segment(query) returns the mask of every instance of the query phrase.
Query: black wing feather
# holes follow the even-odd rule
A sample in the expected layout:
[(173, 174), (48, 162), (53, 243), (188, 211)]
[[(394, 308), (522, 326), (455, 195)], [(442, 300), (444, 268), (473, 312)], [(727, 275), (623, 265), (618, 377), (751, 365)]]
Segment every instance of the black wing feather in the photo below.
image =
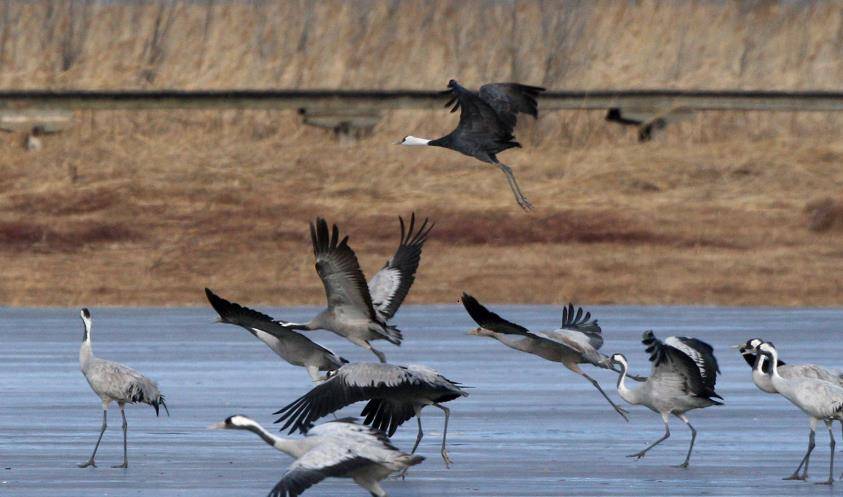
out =
[(520, 325), (511, 322), (490, 311), (469, 294), (463, 293), (461, 301), (469, 314), (476, 323), (483, 328), (493, 331), (506, 334), (515, 334), (527, 336), (531, 335), (528, 329)]

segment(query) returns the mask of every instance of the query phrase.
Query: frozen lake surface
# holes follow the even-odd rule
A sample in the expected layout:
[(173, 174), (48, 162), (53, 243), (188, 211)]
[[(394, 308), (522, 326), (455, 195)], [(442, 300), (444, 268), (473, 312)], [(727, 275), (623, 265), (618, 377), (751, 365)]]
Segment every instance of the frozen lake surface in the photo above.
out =
[[(561, 366), (507, 348), (490, 339), (465, 335), (474, 325), (460, 306), (407, 306), (395, 319), (406, 339), (400, 348), (379, 342), (392, 363), (424, 363), (473, 388), (469, 398), (453, 400), (448, 449), (456, 464), (446, 471), (438, 452), (443, 415), (432, 407), (424, 410), (425, 437), (418, 451), (429, 459), (412, 469), (406, 481), (387, 480), (384, 486), (391, 496), (507, 496), (833, 495), (833, 488), (783, 480), (799, 462), (807, 442), (807, 418), (782, 398), (760, 392), (751, 384), (750, 369), (730, 346), (756, 336), (774, 340), (786, 362), (810, 362), (843, 368), (843, 309), (738, 309), (670, 307), (592, 307), (604, 330), (604, 353), (622, 352), (629, 358), (633, 371), (648, 374), (649, 365), (640, 342), (641, 331), (652, 328), (660, 338), (673, 334), (696, 336), (713, 344), (722, 372), (717, 389), (727, 404), (689, 413), (699, 434), (689, 470), (674, 468), (685, 456), (690, 434), (679, 420), (671, 420), (672, 436), (639, 462), (625, 457), (662, 435), (661, 418), (642, 406), (629, 407), (632, 420), (625, 424), (588, 382)], [(274, 430), (272, 412), (312, 387), (305, 370), (288, 365), (243, 329), (214, 323), (211, 307), (191, 309), (92, 309), (94, 353), (127, 364), (156, 379), (167, 398), (172, 416), (157, 418), (149, 406), (129, 407), (129, 469), (110, 469), (122, 459), (122, 440), (119, 411), (114, 405), (98, 456), (99, 468), (76, 468), (90, 455), (101, 424), (101, 406), (78, 370), (78, 350), (83, 328), (76, 309), (0, 309), (0, 496), (263, 496), (271, 489), (291, 460), (246, 431), (209, 431), (205, 427), (235, 413), (247, 414)], [(561, 320), (558, 306), (492, 306), (501, 315), (534, 329), (551, 329)], [(327, 332), (316, 332), (311, 337), (352, 361), (372, 361), (374, 356)], [(366, 492), (348, 480), (329, 479), (308, 490), (307, 496), (366, 496)], [(810, 476), (816, 482), (827, 475), (828, 443), (825, 428), (819, 427)], [(302, 320), (311, 316), (314, 308), (262, 309), (281, 319)], [(401, 427), (392, 441), (409, 451), (417, 430), (412, 420)], [(619, 403), (612, 372), (585, 367)], [(348, 407), (343, 414), (358, 415), (363, 403)]]

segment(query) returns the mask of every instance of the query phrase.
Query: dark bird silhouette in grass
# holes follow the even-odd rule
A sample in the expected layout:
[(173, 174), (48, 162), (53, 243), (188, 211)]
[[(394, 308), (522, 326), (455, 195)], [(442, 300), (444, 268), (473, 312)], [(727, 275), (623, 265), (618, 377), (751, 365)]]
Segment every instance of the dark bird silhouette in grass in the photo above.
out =
[(533, 206), (522, 192), (510, 167), (498, 161), (497, 154), (511, 148), (521, 147), (513, 135), (518, 113), (525, 113), (537, 118), (538, 112), (536, 99), (545, 88), (514, 83), (495, 83), (483, 85), (477, 92), (470, 91), (453, 79), (448, 82), (448, 90), (441, 93), (451, 96), (445, 107), (453, 105), (450, 112), (461, 111), (458, 126), (450, 133), (440, 138), (432, 140), (411, 136), (407, 136), (399, 143), (403, 145), (415, 145), (436, 146), (451, 149), (490, 164), (496, 165), (505, 175), (518, 204), (525, 210), (530, 210)]

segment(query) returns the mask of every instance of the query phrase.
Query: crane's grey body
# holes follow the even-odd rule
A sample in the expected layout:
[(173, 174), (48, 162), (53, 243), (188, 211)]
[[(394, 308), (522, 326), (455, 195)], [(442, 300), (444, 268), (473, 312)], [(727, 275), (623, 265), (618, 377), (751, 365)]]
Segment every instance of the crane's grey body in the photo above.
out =
[(220, 322), (241, 326), (265, 344), (278, 355), (290, 364), (306, 368), (313, 381), (320, 381), (326, 379), (320, 376), (319, 371), (334, 371), (348, 361), (337, 355), (330, 350), (314, 342), (303, 335), (292, 330), (290, 326), (282, 321), (275, 320), (267, 315), (236, 303), (225, 300), (206, 288), (206, 295), (213, 308), (220, 314)]
[(382, 363), (387, 361), (385, 355), (371, 345), (371, 341), (383, 339), (399, 346), (403, 338), (399, 329), (386, 323), (395, 313), (412, 285), (420, 257), (422, 246), (432, 225), (428, 229), (426, 220), (417, 233), (413, 233), (414, 215), (408, 233), (405, 238), (403, 218), (401, 221), (401, 243), (395, 255), (368, 285), (354, 252), (348, 245), (348, 236), (340, 240), (338, 228), (334, 224), (330, 233), (325, 219), (319, 218), (310, 226), (311, 237), (316, 263), (316, 268), (326, 292), (327, 307), (307, 323), (286, 323), (292, 330), (329, 330), (374, 353)]
[(307, 426), (322, 417), (357, 401), (368, 400), (367, 404), (361, 413), (365, 418), (364, 423), (392, 435), (400, 425), (415, 415), (418, 419), (418, 429), (417, 438), (411, 453), (415, 452), (423, 436), (423, 432), (420, 418), (423, 407), (432, 405), (442, 410), (445, 415), (441, 453), (447, 467), (451, 462), (446, 447), (447, 430), (450, 410), (441, 404), (468, 394), (457, 383), (447, 379), (431, 368), (420, 365), (401, 366), (381, 363), (354, 363), (344, 365), (328, 380), (276, 412), (281, 415), (275, 423), (287, 420), (282, 429), (305, 431)]
[(630, 389), (625, 384), (628, 368), (628, 362), (622, 354), (614, 354), (611, 358), (612, 362), (621, 365), (621, 370), (617, 385), (619, 395), (630, 404), (645, 406), (661, 415), (665, 429), (664, 435), (643, 450), (629, 456), (640, 460), (651, 449), (670, 437), (669, 418), (671, 414), (679, 418), (688, 426), (692, 433), (691, 441), (685, 460), (678, 466), (687, 469), (697, 433), (684, 414), (690, 410), (723, 404), (716, 399), (721, 398), (714, 390), (719, 368), (711, 346), (697, 339), (685, 337), (669, 337), (662, 342), (656, 338), (651, 331), (646, 331), (641, 342), (646, 345), (652, 365), (652, 373), (642, 385), (636, 389)]
[[(794, 479), (803, 480), (807, 478), (807, 466), (812, 452), (815, 446), (815, 428), (819, 421), (825, 422), (830, 437), (830, 462), (828, 479), (820, 484), (833, 484), (833, 473), (834, 453), (836, 444), (832, 430), (832, 421), (837, 420), (843, 422), (843, 388), (836, 384), (816, 378), (802, 377), (784, 378), (780, 373), (776, 348), (769, 342), (762, 342), (756, 349), (756, 353), (763, 354), (770, 362), (770, 381), (775, 391), (787, 399), (809, 417), (809, 424), (810, 430), (808, 448), (799, 465), (791, 476), (785, 479)], [(756, 370), (764, 371), (760, 356), (756, 363)], [(799, 470), (804, 465), (806, 470), (799, 476)]]
[(126, 404), (139, 402), (151, 405), (156, 410), (156, 417), (159, 413), (159, 407), (163, 407), (168, 412), (164, 397), (154, 382), (135, 370), (119, 363), (98, 358), (93, 355), (91, 343), (91, 315), (87, 309), (82, 309), (80, 313), (83, 321), (84, 333), (79, 355), (80, 368), (90, 387), (101, 398), (103, 409), (103, 420), (100, 434), (92, 454), (87, 462), (79, 465), (81, 467), (95, 466), (95, 456), (103, 435), (107, 427), (107, 410), (111, 402), (117, 402), (120, 409), (123, 422), (124, 463), (113, 467), (128, 468), (127, 455), (127, 422), (124, 409)]
[[(778, 364), (779, 373), (784, 379), (810, 378), (822, 380), (843, 387), (843, 373), (837, 370), (813, 364), (794, 365), (785, 363), (779, 359)], [(755, 353), (755, 348), (764, 341), (754, 337), (738, 347), (742, 356), (752, 368), (752, 375), (753, 383), (761, 390), (767, 393), (774, 394), (778, 393), (772, 383), (770, 374), (771, 368), (768, 361), (761, 360), (761, 368), (757, 367), (757, 360), (763, 356)]]
[(545, 332), (532, 332), (522, 326), (508, 321), (484, 307), (473, 297), (464, 293), (461, 300), (468, 313), (480, 327), (469, 332), (471, 335), (491, 337), (511, 348), (538, 356), (546, 360), (561, 363), (570, 370), (582, 376), (592, 384), (609, 403), (618, 414), (628, 421), (627, 412), (615, 404), (603, 390), (599, 383), (580, 368), (578, 364), (589, 364), (606, 369), (613, 369), (610, 359), (598, 351), (603, 343), (602, 331), (596, 320), (590, 320), (590, 313), (583, 314), (582, 308), (578, 308), (575, 316), (573, 304), (563, 308), (563, 325), (557, 330)]
[(272, 497), (295, 497), (326, 477), (338, 477), (351, 478), (375, 497), (387, 497), (386, 493), (378, 483), (393, 473), (402, 471), (423, 461), (423, 457), (404, 453), (395, 447), (383, 433), (370, 427), (362, 426), (349, 419), (345, 419), (321, 424), (308, 430), (305, 437), (300, 439), (286, 439), (272, 435), (256, 422), (244, 416), (236, 415), (210, 427), (216, 429), (242, 429), (254, 432), (268, 444), (296, 459), (268, 495)]
[(510, 167), (498, 161), (496, 154), (512, 148), (521, 146), (515, 139), (513, 135), (518, 113), (526, 113), (536, 118), (538, 114), (536, 98), (544, 88), (513, 83), (494, 83), (481, 86), (478, 92), (473, 92), (459, 85), (456, 80), (450, 80), (448, 84), (449, 90), (442, 93), (450, 95), (451, 99), (445, 107), (455, 104), (451, 111), (461, 110), (459, 124), (451, 133), (438, 139), (430, 140), (409, 136), (405, 137), (400, 143), (406, 145), (423, 145), (447, 148), (496, 166), (505, 174), (510, 187), (519, 205), (528, 211), (532, 206), (520, 189)]

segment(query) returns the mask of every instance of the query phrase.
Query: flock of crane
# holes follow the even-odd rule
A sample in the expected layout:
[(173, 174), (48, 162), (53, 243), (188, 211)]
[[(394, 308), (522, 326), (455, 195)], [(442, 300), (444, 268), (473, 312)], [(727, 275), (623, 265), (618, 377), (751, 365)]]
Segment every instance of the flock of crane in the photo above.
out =
[[(404, 336), (391, 322), (414, 282), (423, 247), (434, 226), (427, 219), (417, 224), (414, 213), (407, 223), (400, 217), (400, 240), (396, 252), (368, 283), (346, 236), (341, 238), (339, 228), (319, 218), (309, 225), (316, 270), (326, 292), (327, 307), (307, 323), (286, 322), (225, 299), (206, 288), (206, 297), (222, 322), (243, 327), (289, 364), (306, 369), (315, 387), (275, 412), (282, 431), (301, 432), (305, 437), (292, 439), (275, 436), (247, 416), (233, 415), (211, 428), (250, 430), (268, 444), (296, 459), (268, 495), (281, 497), (296, 496), (327, 477), (348, 477), (377, 497), (386, 495), (379, 482), (395, 472), (405, 477), (408, 468), (425, 460), (415, 453), (423, 436), (421, 417), (424, 406), (435, 406), (445, 415), (440, 452), (446, 468), (452, 463), (446, 448), (450, 408), (443, 404), (469, 395), (463, 386), (426, 366), (389, 364), (384, 353), (371, 345), (381, 339), (400, 346)], [(697, 433), (685, 413), (692, 410), (722, 404), (715, 388), (719, 367), (711, 345), (695, 337), (658, 338), (649, 330), (641, 337), (652, 367), (649, 377), (630, 374), (627, 358), (623, 354), (603, 355), (603, 330), (591, 314), (571, 304), (563, 308), (561, 325), (553, 331), (531, 331), (492, 312), (470, 295), (464, 293), (460, 301), (478, 326), (469, 334), (490, 337), (513, 349), (559, 363), (589, 381), (624, 420), (628, 421), (627, 411), (616, 404), (595, 379), (580, 368), (584, 363), (618, 373), (617, 394), (629, 404), (645, 406), (661, 416), (665, 432), (658, 440), (629, 457), (639, 459), (670, 436), (669, 421), (671, 414), (685, 423), (693, 434), (682, 467), (688, 467)], [(518, 111), (537, 116), (536, 97), (542, 88), (508, 83), (484, 85), (476, 94), (451, 81), (448, 91), (455, 109), (462, 109), (459, 126), (450, 134), (435, 141), (407, 136), (402, 144), (443, 146), (500, 166), (522, 208), (530, 207), (509, 168), (497, 161), (495, 153), (517, 146), (512, 133)], [(781, 362), (773, 343), (751, 338), (739, 350), (752, 368), (752, 379), (761, 391), (781, 394), (810, 417), (809, 447), (790, 479), (806, 479), (818, 420), (827, 423), (832, 453), (827, 484), (832, 484), (834, 440), (830, 425), (834, 419), (843, 422), (843, 374), (814, 365), (792, 365)], [(108, 406), (115, 401), (121, 410), (124, 450), (122, 468), (128, 467), (125, 404), (144, 403), (168, 412), (165, 399), (154, 382), (131, 368), (95, 357), (91, 347), (91, 312), (81, 309), (84, 331), (80, 354), (80, 369), (104, 407), (100, 434), (89, 460), (79, 467), (96, 466), (95, 457), (107, 425)], [(328, 330), (373, 353), (379, 362), (352, 363), (299, 332)], [(396, 448), (388, 439), (405, 422), (415, 417), (418, 425), (416, 441), (409, 453)], [(365, 400), (362, 424), (349, 417), (314, 425), (317, 421), (347, 406)], [(636, 388), (628, 386), (627, 378), (641, 384)]]

